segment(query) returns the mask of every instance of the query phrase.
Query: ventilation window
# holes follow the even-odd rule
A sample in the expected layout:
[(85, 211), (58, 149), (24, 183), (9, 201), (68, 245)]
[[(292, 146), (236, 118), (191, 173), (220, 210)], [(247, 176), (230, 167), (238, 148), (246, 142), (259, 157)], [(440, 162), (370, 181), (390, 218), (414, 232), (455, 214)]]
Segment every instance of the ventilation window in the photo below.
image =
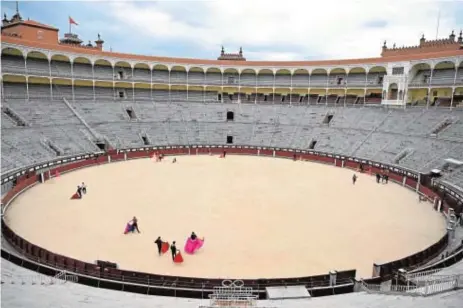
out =
[(229, 100), (233, 100), (233, 94), (228, 94)]
[(330, 115), (326, 115), (323, 121), (324, 124), (329, 124), (333, 118), (333, 115), (329, 114)]
[(95, 143), (97, 147), (101, 150), (104, 150), (102, 151), (106, 150), (106, 144), (102, 142), (97, 142)]
[(126, 110), (125, 110), (130, 119), (135, 119), (137, 118), (135, 113), (133, 109), (131, 108), (126, 108)]
[(264, 101), (267, 101), (268, 97), (266, 94), (264, 97)]
[(122, 91), (117, 92), (119, 93), (119, 98), (124, 98), (124, 92)]
[(143, 136), (141, 137), (144, 145), (150, 145), (148, 138), (145, 136)]
[(222, 94), (218, 93), (218, 101), (222, 101)]
[(230, 111), (228, 111), (227, 114), (227, 121), (233, 121), (234, 119), (234, 112)]
[(316, 140), (312, 140), (309, 145), (309, 149), (314, 150), (317, 142)]
[(233, 136), (227, 136), (227, 144), (233, 144)]
[(124, 75), (123, 71), (119, 71), (118, 74), (119, 79), (124, 79)]

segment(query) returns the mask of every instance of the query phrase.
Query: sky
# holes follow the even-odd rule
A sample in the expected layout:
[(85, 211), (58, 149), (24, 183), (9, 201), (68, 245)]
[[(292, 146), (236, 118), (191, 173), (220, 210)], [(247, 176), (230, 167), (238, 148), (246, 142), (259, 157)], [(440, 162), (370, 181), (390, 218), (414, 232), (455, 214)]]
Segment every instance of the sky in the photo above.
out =
[[(222, 44), (227, 52), (237, 52), (241, 46), (247, 60), (313, 60), (379, 57), (383, 42), (387, 41), (389, 48), (394, 43), (398, 46), (417, 45), (422, 34), (428, 39), (436, 39), (437, 29), (439, 38), (447, 38), (453, 29), (457, 35), (463, 27), (463, 0), (447, 1), (422, 0), (237, 0), (171, 1), (19, 1), (21, 16), (60, 28), (60, 36), (69, 31), (68, 16), (72, 17), (79, 25), (71, 28), (84, 42), (95, 41), (99, 32), (105, 41), (104, 49), (119, 52), (161, 56), (214, 59), (218, 57)], [(2, 12), (11, 17), (15, 10), (15, 2), (2, 1)]]

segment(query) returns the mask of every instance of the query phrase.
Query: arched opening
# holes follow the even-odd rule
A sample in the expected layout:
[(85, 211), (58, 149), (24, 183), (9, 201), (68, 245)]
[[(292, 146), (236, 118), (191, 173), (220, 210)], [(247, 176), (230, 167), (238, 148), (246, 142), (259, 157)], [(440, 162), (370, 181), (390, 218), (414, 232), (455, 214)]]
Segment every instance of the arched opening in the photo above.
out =
[(205, 74), (204, 70), (200, 67), (191, 67), (188, 73), (188, 84), (200, 84), (200, 85), (204, 84), (205, 78)]
[(25, 65), (24, 56), (20, 50), (13, 48), (7, 47), (2, 49), (1, 54), (1, 61), (2, 71), (4, 72), (16, 74), (25, 74)]
[(332, 87), (342, 87), (346, 86), (347, 81), (346, 74), (346, 70), (342, 68), (336, 68), (329, 71), (329, 86)]
[(246, 86), (250, 86), (255, 87), (256, 85), (257, 80), (256, 75), (256, 71), (252, 69), (246, 69), (242, 71), (240, 75), (240, 84)]
[(150, 84), (146, 83), (135, 83), (134, 86), (134, 90), (135, 100), (151, 100), (151, 88)]
[(91, 79), (93, 79), (92, 63), (91, 62), (88, 58), (80, 57), (76, 57), (78, 58), (75, 58), (72, 65), (73, 65), (73, 74), (74, 78)]
[(48, 76), (50, 75), (49, 66), (49, 62), (47, 56), (43, 53), (36, 51), (32, 51), (27, 54), (26, 61), (26, 65), (27, 73), (30, 75), (44, 76)]
[(427, 63), (420, 63), (413, 65), (410, 75), (411, 75), (411, 85), (420, 86), (426, 86), (430, 84), (431, 78), (431, 68), (429, 64)]
[(224, 70), (223, 75), (223, 80), (224, 80), (223, 84), (232, 86), (234, 85), (238, 85), (239, 81), (239, 71), (233, 68), (228, 68)]
[(211, 85), (221, 85), (222, 83), (222, 74), (220, 69), (218, 68), (213, 68), (215, 67), (211, 68), (208, 68), (206, 71), (206, 84)]
[(324, 69), (316, 69), (312, 71), (310, 77), (310, 87), (325, 87), (327, 86), (328, 74), (326, 70)]
[(275, 86), (284, 86), (288, 87), (291, 86), (291, 73), (289, 70), (285, 69), (280, 69), (276, 71), (275, 78)]
[(168, 83), (169, 79), (169, 71), (167, 66), (159, 64), (153, 67), (152, 76), (152, 78), (153, 82), (166, 83)]
[(136, 81), (140, 81), (151, 82), (151, 71), (150, 66), (146, 63), (136, 63), (134, 66), (133, 72), (133, 76), (132, 80)]
[(168, 101), (169, 99), (169, 86), (166, 84), (154, 84), (152, 88), (152, 97), (154, 101)]
[(188, 101), (192, 101), (203, 102), (204, 100), (204, 87), (195, 85), (197, 86), (192, 85), (194, 86), (188, 86)]
[(273, 86), (274, 84), (274, 76), (273, 71), (272, 71), (269, 69), (263, 69), (259, 71), (257, 77), (257, 83), (258, 87), (263, 86)]
[(50, 78), (46, 77), (37, 77), (33, 76), (28, 78), (28, 82), (29, 98), (34, 98), (39, 99), (44, 98), (49, 99), (51, 98), (50, 87), (51, 82)]
[(174, 66), (171, 68), (170, 75), (170, 84), (181, 84), (186, 85), (187, 83), (187, 77), (186, 68), (182, 66)]
[(69, 77), (69, 79), (72, 75), (71, 64), (70, 58), (64, 55), (59, 54), (55, 54), (53, 55), (52, 55), (50, 64), (52, 76)]
[(382, 66), (374, 66), (369, 69), (367, 76), (367, 87), (382, 87), (384, 80), (384, 76), (388, 74), (387, 73), (386, 68)]
[(397, 100), (398, 96), (398, 87), (396, 83), (393, 83), (389, 85), (388, 94), (389, 95), (388, 99), (391, 100)]
[(297, 69), (294, 73), (292, 77), (292, 86), (295, 87), (302, 87), (307, 88), (309, 85), (309, 74), (308, 70), (304, 69)]
[(64, 97), (68, 99), (68, 100), (72, 100), (73, 99), (72, 92), (72, 81), (71, 79), (61, 78), (54, 78), (51, 80), (53, 92), (52, 93), (52, 99), (59, 100), (63, 98)]
[(432, 84), (435, 85), (445, 85), (452, 86), (454, 83), (455, 74), (456, 66), (455, 68), (455, 63), (451, 61), (444, 61), (436, 64), (433, 71), (432, 80)]
[(226, 118), (227, 116), (227, 121), (234, 121), (234, 112), (232, 111), (227, 111)]
[(114, 71), (116, 80), (123, 80), (130, 79), (132, 76), (132, 68), (130, 64), (128, 62), (124, 61), (120, 61), (115, 63)]
[(27, 99), (27, 86), (26, 88), (27, 81), (25, 76), (21, 75), (13, 75), (5, 74), (2, 76), (3, 86), (3, 90), (2, 97), (9, 99)]
[(95, 61), (94, 68), (94, 77), (95, 79), (104, 80), (113, 80), (114, 76), (114, 74), (112, 65), (109, 61), (102, 59), (100, 59)]
[(366, 72), (365, 68), (361, 67), (356, 67), (349, 70), (347, 77), (347, 83), (349, 87), (356, 87), (354, 86), (364, 87), (366, 83)]

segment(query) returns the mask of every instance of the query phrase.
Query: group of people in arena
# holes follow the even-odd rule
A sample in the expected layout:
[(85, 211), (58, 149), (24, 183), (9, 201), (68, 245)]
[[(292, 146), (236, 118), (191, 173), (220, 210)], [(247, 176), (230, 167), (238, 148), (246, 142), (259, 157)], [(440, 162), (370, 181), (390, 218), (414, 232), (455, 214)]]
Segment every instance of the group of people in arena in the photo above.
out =
[[(183, 258), (181, 252), (177, 249), (176, 245), (176, 241), (174, 241), (170, 244), (162, 240), (160, 236), (154, 242), (157, 246), (159, 256), (167, 252), (170, 248), (172, 259), (174, 263), (183, 263)], [(204, 243), (204, 239), (199, 239), (195, 232), (192, 232), (190, 236), (187, 240), (185, 244), (184, 251), (189, 254), (193, 254), (202, 247)]]
[(376, 174), (376, 179), (377, 183), (381, 183), (380, 182), (384, 184), (384, 183), (387, 184), (389, 179), (389, 177), (387, 173), (385, 172), (381, 173), (383, 174), (377, 173)]
[[(159, 257), (165, 253), (170, 249), (172, 255), (172, 259), (174, 263), (183, 263), (183, 258), (181, 252), (177, 249), (176, 245), (176, 241), (174, 241), (170, 244), (162, 240), (160, 236), (153, 242), (157, 245)], [(190, 236), (187, 240), (185, 244), (185, 252), (189, 254), (193, 254), (203, 246), (204, 242), (204, 238), (200, 239), (193, 231)], [(138, 219), (134, 216), (127, 224), (125, 229), (124, 234), (136, 232), (141, 233), (138, 227)]]

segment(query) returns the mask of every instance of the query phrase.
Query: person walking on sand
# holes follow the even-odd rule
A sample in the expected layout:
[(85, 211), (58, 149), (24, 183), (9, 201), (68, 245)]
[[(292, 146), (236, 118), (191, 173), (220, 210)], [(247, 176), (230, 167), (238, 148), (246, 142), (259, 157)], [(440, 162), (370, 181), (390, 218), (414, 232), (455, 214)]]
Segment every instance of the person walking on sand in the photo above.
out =
[(172, 255), (173, 262), (175, 259), (175, 257), (177, 253), (176, 243), (177, 242), (173, 241), (171, 247), (170, 247)]
[(159, 256), (161, 256), (162, 252), (162, 245), (163, 243), (160, 236), (158, 236), (158, 237), (154, 243), (157, 245)]
[(354, 174), (352, 178), (353, 185), (355, 185), (357, 178), (356, 174)]
[(138, 219), (134, 216), (132, 220), (131, 219), (132, 231), (133, 233), (135, 230), (139, 233), (141, 233), (138, 227)]

